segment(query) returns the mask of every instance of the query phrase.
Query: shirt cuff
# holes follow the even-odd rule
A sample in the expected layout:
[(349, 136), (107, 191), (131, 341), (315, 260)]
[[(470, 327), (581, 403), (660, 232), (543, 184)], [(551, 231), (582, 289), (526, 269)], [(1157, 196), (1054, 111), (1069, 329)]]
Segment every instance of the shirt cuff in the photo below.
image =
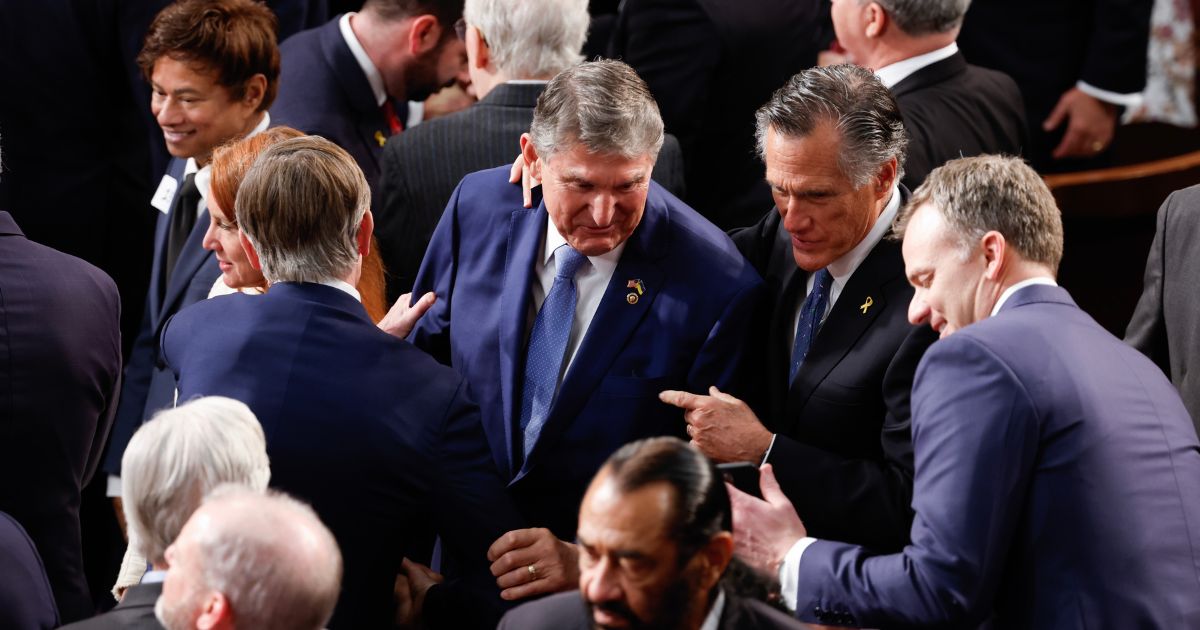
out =
[(774, 445), (778, 434), (772, 434), (771, 442), (768, 448), (765, 452), (760, 463), (760, 467), (766, 464)]
[(779, 571), (779, 578), (781, 589), (781, 597), (788, 610), (794, 613), (797, 607), (799, 584), (798, 572), (801, 559), (806, 549), (818, 539), (810, 537), (804, 537), (797, 541), (786, 554)]
[(1130, 109), (1135, 108), (1141, 105), (1143, 101), (1143, 93), (1139, 92), (1128, 94), (1122, 94), (1101, 89), (1091, 85), (1083, 81), (1078, 81), (1075, 86), (1081, 91), (1101, 101)]
[(121, 497), (122, 487), (122, 481), (120, 476), (116, 475), (110, 475), (107, 477), (106, 492), (106, 497), (110, 498)]

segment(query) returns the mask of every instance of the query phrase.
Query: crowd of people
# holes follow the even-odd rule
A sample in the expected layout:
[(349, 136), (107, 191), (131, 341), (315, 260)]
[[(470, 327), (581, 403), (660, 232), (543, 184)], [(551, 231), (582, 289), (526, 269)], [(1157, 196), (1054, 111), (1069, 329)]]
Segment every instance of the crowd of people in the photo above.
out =
[[(1039, 173), (1104, 161), (1119, 107), (1135, 104), (1140, 82), (1112, 46), (1144, 47), (1150, 2), (1014, 3), (981, 0), (623, 1), (598, 45), (587, 0), (373, 0), (279, 41), (284, 7), (248, 0), (175, 0), (150, 20), (135, 59), (169, 160), (147, 205), (156, 217), (141, 320), (122, 353), (122, 287), (98, 268), (22, 233), (26, 154), (0, 155), (0, 471), (0, 627), (21, 629), (620, 628), (1200, 628), (1200, 386), (1187, 369), (1200, 359), (1194, 290), (1200, 187), (1179, 191), (1164, 203), (1139, 305), (1123, 341), (1096, 324), (1054, 280), (1064, 255), (1061, 212)], [(124, 557), (97, 598), (88, 583), (81, 492), (97, 476), (120, 520)], [(1070, 48), (1047, 60), (1008, 33), (1022, 12), (1069, 22)], [(1094, 7), (1090, 31), (1065, 7)]]

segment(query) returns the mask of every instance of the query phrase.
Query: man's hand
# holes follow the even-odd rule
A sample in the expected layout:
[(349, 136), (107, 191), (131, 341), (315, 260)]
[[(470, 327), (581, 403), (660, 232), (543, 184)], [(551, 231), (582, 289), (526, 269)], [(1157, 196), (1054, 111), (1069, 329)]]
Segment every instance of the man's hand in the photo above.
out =
[(743, 401), (722, 392), (715, 387), (710, 387), (709, 396), (695, 395), (687, 392), (671, 390), (664, 391), (659, 394), (660, 401), (685, 409), (684, 418), (688, 425), (687, 432), (695, 446), (711, 459), (722, 462), (741, 461), (760, 462), (771, 443), (772, 435)]
[(512, 530), (499, 538), (488, 550), (488, 559), (492, 562), (491, 571), (502, 591), (500, 596), (506, 600), (520, 600), (531, 596), (575, 589), (579, 587), (578, 549), (575, 545), (556, 539), (547, 528)]
[(405, 558), (402, 562), (402, 574), (397, 576), (394, 588), (397, 605), (395, 620), (396, 626), (403, 628), (419, 628), (426, 594), (431, 586), (444, 582), (444, 577), (425, 566)]
[(407, 293), (399, 297), (382, 320), (378, 323), (378, 327), (392, 336), (402, 339), (406, 339), (419, 319), (436, 301), (435, 293), (427, 292), (416, 303), (410, 306), (411, 293)]
[(532, 208), (532, 196), (531, 192), (533, 188), (540, 185), (540, 182), (530, 174), (529, 169), (525, 167), (524, 156), (519, 153), (510, 170), (510, 183), (515, 183), (520, 182), (523, 190), (523, 204), (525, 208)]
[(797, 541), (807, 536), (806, 530), (792, 505), (782, 491), (774, 475), (772, 466), (768, 464), (760, 467), (760, 487), (764, 501), (738, 490), (730, 484), (726, 484), (730, 497), (734, 530), (735, 554), (752, 567), (766, 575), (777, 576), (781, 565), (787, 553)]
[(464, 84), (457, 82), (443, 88), (431, 95), (424, 101), (423, 120), (426, 121), (460, 111), (474, 104), (476, 100), (473, 87), (470, 83)]
[(1048, 132), (1059, 127), (1066, 119), (1067, 128), (1061, 142), (1054, 150), (1052, 155), (1055, 159), (1092, 157), (1102, 152), (1112, 141), (1117, 120), (1117, 107), (1101, 101), (1074, 87), (1062, 95), (1056, 106), (1043, 124), (1043, 129)]

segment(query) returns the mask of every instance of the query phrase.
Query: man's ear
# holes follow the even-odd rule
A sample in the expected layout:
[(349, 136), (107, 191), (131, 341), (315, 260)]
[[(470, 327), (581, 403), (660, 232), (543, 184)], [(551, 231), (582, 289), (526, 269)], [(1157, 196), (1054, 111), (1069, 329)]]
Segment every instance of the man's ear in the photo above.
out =
[(705, 591), (709, 590), (718, 583), (732, 559), (734, 546), (732, 532), (722, 531), (713, 536), (697, 555), (700, 563), (700, 578)]
[(260, 259), (258, 254), (250, 240), (243, 231), (239, 230), (239, 240), (243, 249), (244, 250), (251, 265), (256, 270), (261, 271), (262, 267)]
[(886, 11), (883, 7), (876, 2), (870, 2), (863, 10), (867, 12), (866, 26), (865, 31), (866, 36), (870, 38), (877, 38), (882, 37), (890, 26), (890, 19)]
[(215, 591), (210, 591), (205, 597), (199, 614), (195, 622), (196, 630), (222, 630), (233, 627), (233, 612), (226, 597), (222, 593)]
[(523, 159), (524, 157), (525, 168), (530, 175), (538, 181), (541, 181), (542, 162), (533, 143), (529, 133), (523, 133), (520, 138), (520, 146)]
[(1003, 234), (993, 230), (986, 233), (981, 240), (980, 244), (985, 260), (985, 277), (990, 280), (998, 280), (1007, 264), (1005, 257), (1007, 250), (1007, 244)]
[(419, 57), (423, 56), (437, 48), (442, 36), (442, 27), (436, 16), (429, 14), (422, 14), (411, 19), (408, 34), (409, 54)]
[(474, 25), (468, 25), (465, 44), (468, 52), (468, 57), (473, 59), (472, 66), (477, 69), (483, 70), (487, 68), (490, 62), (490, 48), (482, 34)]
[(875, 190), (873, 191), (877, 200), (884, 200), (893, 188), (896, 182), (899, 168), (898, 160), (894, 157), (882, 165), (875, 178)]
[(363, 259), (369, 256), (373, 231), (373, 217), (372, 212), (368, 209), (364, 214), (356, 238), (358, 250)]
[(248, 79), (244, 85), (244, 93), (242, 103), (254, 111), (258, 110), (265, 96), (267, 87), (267, 81), (265, 75), (258, 73)]

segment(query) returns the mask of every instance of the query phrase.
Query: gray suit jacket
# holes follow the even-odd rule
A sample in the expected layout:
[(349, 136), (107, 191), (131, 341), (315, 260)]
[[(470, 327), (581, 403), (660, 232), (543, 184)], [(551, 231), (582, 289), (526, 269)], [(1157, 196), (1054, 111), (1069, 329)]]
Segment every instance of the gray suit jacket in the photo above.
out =
[[(520, 606), (510, 611), (497, 626), (497, 630), (589, 630), (593, 627), (586, 607), (578, 590), (549, 596)], [(720, 630), (784, 630), (805, 628), (798, 621), (757, 601), (727, 595), (719, 626)]]
[(150, 583), (131, 586), (126, 592), (125, 597), (112, 611), (65, 626), (60, 630), (162, 630), (163, 626), (156, 619), (154, 610), (156, 601), (162, 590), (162, 583)]
[[(373, 204), (377, 237), (383, 261), (388, 273), (389, 303), (399, 295), (410, 290), (434, 229), (459, 181), (467, 174), (513, 162), (519, 152), (519, 136), (529, 129), (537, 99), (545, 87), (544, 83), (531, 84), (500, 84), (475, 105), (457, 113), (426, 122), (391, 138), (384, 147), (377, 201)], [(678, 140), (667, 135), (652, 175), (662, 186), (683, 199), (683, 159)]]
[(1150, 250), (1145, 271), (1143, 292), (1127, 329), (1125, 341), (1147, 355), (1166, 373), (1177, 388), (1200, 433), (1200, 294), (1196, 291), (1200, 278), (1200, 186), (1193, 186), (1171, 194), (1160, 208), (1157, 219), (1157, 231)]

